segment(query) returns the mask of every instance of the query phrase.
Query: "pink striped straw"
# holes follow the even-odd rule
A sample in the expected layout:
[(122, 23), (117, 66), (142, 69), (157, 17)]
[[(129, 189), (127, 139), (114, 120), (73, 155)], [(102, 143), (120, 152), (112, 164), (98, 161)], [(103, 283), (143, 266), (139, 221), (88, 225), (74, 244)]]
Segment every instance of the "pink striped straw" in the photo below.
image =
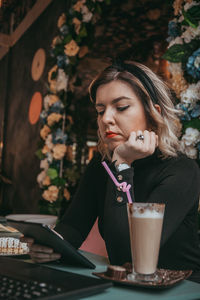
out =
[(131, 203), (133, 202), (131, 197), (130, 193), (129, 189), (130, 191), (131, 186), (129, 183), (127, 186), (127, 182), (125, 182), (119, 183), (110, 169), (105, 161), (103, 161), (102, 164), (113, 181), (116, 186), (122, 189), (123, 192), (126, 192), (127, 196), (128, 202)]

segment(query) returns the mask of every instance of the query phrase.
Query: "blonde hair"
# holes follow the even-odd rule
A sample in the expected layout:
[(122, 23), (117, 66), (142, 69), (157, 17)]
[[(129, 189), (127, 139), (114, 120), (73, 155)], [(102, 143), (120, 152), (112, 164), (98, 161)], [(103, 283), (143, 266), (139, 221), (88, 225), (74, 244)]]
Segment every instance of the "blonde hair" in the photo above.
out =
[[(158, 147), (161, 153), (162, 158), (173, 157), (177, 156), (178, 152), (181, 152), (180, 142), (178, 138), (181, 132), (181, 127), (179, 119), (177, 116), (177, 110), (175, 109), (173, 104), (170, 90), (166, 84), (152, 71), (147, 67), (139, 63), (129, 61), (124, 63), (116, 63), (108, 67), (99, 74), (91, 83), (89, 89), (90, 98), (92, 102), (96, 103), (96, 92), (99, 86), (113, 81), (118, 80), (128, 83), (143, 104), (147, 121), (150, 127), (158, 136)], [(110, 154), (105, 144), (104, 145), (98, 130), (99, 142), (98, 144), (100, 153), (110, 159)], [(159, 105), (161, 109), (161, 113), (156, 109), (155, 104)]]

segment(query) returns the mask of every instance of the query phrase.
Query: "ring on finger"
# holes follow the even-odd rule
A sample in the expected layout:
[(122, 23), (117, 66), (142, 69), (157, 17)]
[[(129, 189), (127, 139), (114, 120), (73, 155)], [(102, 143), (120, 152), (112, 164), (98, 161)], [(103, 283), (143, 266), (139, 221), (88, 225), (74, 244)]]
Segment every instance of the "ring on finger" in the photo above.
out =
[(136, 136), (136, 141), (139, 140), (144, 141), (144, 135), (141, 134)]

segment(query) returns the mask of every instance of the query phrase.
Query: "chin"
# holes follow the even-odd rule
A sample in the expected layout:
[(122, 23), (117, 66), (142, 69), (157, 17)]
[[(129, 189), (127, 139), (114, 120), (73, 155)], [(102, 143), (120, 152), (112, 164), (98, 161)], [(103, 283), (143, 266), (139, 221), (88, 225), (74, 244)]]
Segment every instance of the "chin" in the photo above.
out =
[(114, 151), (116, 147), (120, 145), (122, 143), (116, 142), (109, 142), (111, 143), (107, 143), (107, 147), (112, 153)]

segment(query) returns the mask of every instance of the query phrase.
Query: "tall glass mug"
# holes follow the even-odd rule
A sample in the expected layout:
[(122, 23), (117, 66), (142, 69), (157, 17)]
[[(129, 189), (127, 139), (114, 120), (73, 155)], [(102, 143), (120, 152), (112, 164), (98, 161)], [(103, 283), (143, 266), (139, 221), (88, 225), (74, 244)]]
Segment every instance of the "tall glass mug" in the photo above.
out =
[(132, 273), (128, 275), (128, 280), (141, 281), (141, 282), (150, 281), (155, 281), (159, 280), (156, 270), (158, 261), (159, 252), (162, 229), (165, 204), (149, 203), (128, 203), (127, 205), (129, 226), (132, 258), (133, 269)]

